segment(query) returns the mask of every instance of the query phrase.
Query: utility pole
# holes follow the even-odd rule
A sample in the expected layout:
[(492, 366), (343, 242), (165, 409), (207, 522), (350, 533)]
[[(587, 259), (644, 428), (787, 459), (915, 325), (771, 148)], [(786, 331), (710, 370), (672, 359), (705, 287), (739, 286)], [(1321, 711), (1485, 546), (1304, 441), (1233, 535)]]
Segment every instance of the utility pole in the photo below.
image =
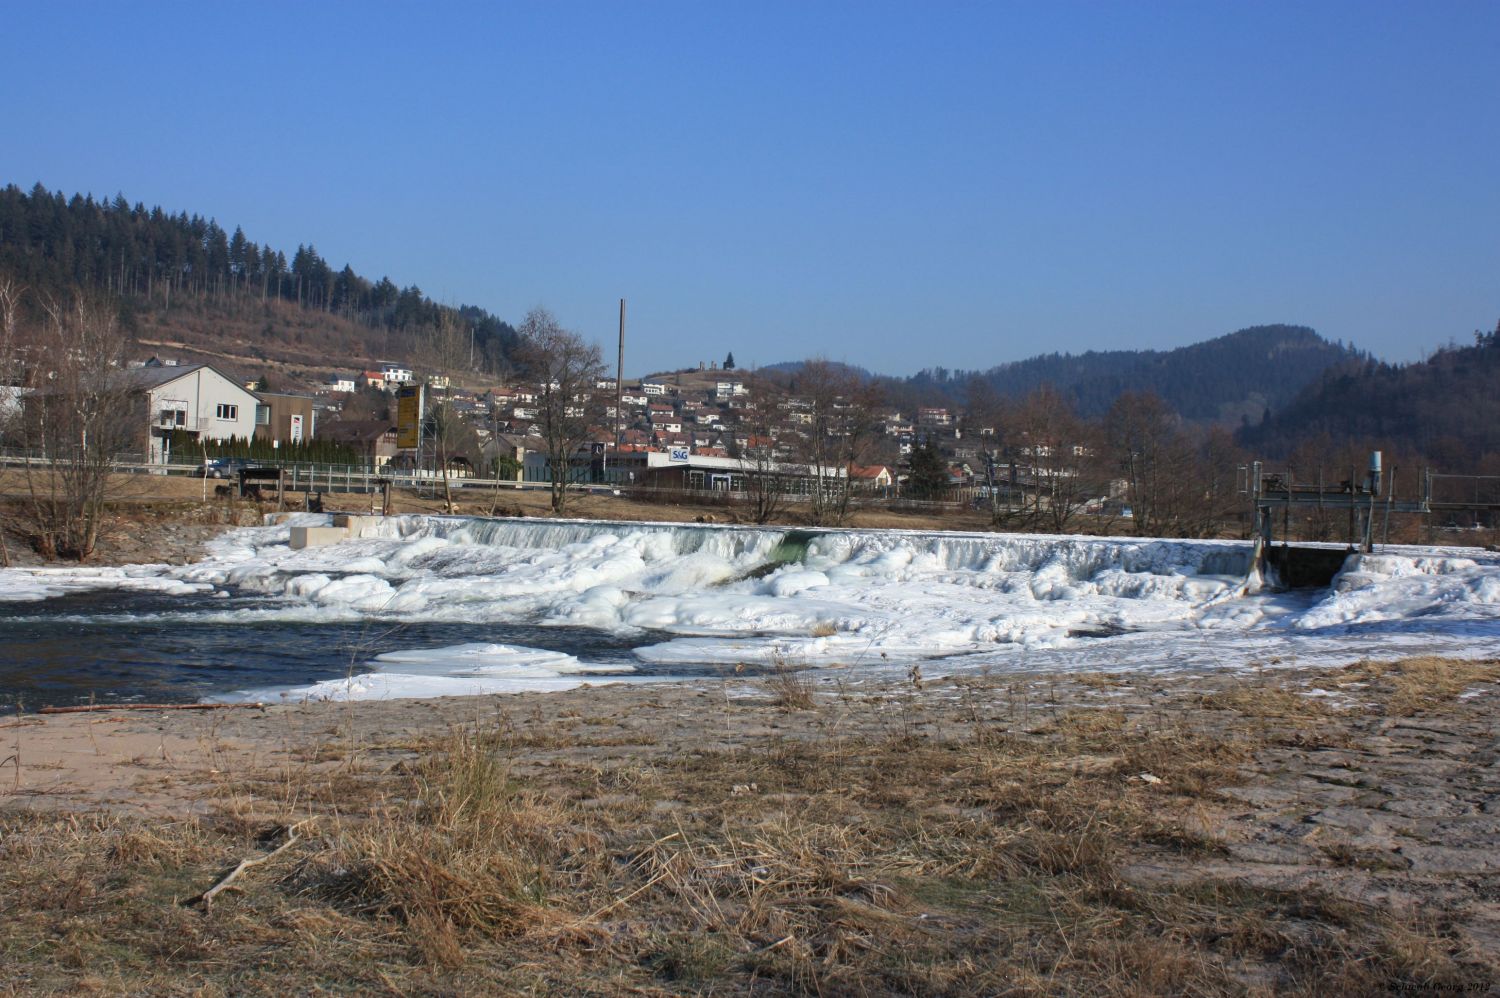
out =
[(615, 440), (617, 459), (620, 453), (622, 444), (622, 426), (623, 370), (625, 315), (626, 304), (625, 298), (620, 298), (616, 391)]

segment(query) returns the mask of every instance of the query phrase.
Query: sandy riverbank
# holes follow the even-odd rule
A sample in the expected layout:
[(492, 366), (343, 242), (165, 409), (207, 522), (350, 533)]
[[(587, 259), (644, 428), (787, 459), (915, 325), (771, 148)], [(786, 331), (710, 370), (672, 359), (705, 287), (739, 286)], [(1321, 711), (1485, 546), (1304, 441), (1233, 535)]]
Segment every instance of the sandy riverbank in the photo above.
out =
[[(415, 993), (572, 988), (597, 993), (749, 993), (790, 990), (955, 993), (1106, 991), (1348, 994), (1493, 985), (1500, 967), (1500, 787), (1495, 778), (1500, 664), (1418, 660), (1390, 666), (1252, 675), (982, 677), (889, 685), (773, 680), (587, 688), (565, 693), (219, 710), (26, 716), (0, 723), (0, 890), (14, 927), (0, 987), (145, 992), (203, 985), (213, 994), (343, 987)], [(173, 903), (207, 887), (238, 857), (262, 857), (295, 826), (296, 842), (204, 912)], [(39, 870), (83, 892), (88, 925), (34, 882)], [(163, 930), (187, 938), (174, 952)], [(282, 958), (252, 957), (274, 944)]]

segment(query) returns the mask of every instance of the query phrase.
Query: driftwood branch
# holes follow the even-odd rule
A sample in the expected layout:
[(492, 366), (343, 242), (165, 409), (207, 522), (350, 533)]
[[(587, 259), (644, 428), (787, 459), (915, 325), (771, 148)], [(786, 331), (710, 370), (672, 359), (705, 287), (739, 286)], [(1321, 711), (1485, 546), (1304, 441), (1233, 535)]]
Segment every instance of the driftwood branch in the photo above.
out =
[(163, 704), (99, 704), (57, 707), (53, 706), (40, 708), (36, 713), (43, 714), (62, 714), (92, 712), (140, 710), (210, 710), (244, 708), (263, 708), (267, 705), (259, 701), (252, 703), (195, 703)]
[(221, 892), (230, 888), (232, 884), (243, 872), (251, 867), (263, 864), (273, 859), (300, 841), (300, 829), (314, 819), (308, 819), (286, 827), (287, 839), (273, 851), (262, 856), (243, 859), (228, 873), (212, 886), (201, 894), (187, 900), (182, 904), (189, 906), (201, 903), (207, 911), (212, 901)]

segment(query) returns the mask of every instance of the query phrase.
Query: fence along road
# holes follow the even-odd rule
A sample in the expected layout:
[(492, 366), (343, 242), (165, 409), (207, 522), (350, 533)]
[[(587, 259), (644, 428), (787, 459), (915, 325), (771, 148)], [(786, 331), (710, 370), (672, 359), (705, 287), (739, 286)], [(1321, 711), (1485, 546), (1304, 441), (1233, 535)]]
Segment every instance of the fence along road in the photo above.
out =
[[(433, 471), (385, 468), (378, 473), (362, 466), (266, 461), (265, 467), (280, 467), (287, 474), (287, 492), (370, 493), (380, 492), (388, 482), (394, 488), (418, 489), (442, 487), (445, 478)], [(748, 501), (749, 493), (720, 490), (660, 489), (644, 486), (624, 486), (582, 482), (569, 484), (569, 488), (580, 492), (605, 493), (647, 500), (675, 497), (731, 502)], [(963, 509), (971, 502), (976, 490), (966, 488), (949, 500), (919, 500), (898, 496), (854, 496), (850, 508), (885, 508), (894, 510), (935, 511)], [(152, 463), (133, 455), (115, 460), (112, 466), (117, 473), (162, 476), (196, 477), (202, 473), (203, 463)], [(488, 489), (547, 490), (550, 483), (486, 478), (449, 476), (447, 480), (450, 487), (472, 490)], [(45, 457), (11, 451), (0, 452), (0, 467), (44, 466), (50, 463)], [(789, 494), (787, 498), (791, 504), (806, 503), (808, 497)]]

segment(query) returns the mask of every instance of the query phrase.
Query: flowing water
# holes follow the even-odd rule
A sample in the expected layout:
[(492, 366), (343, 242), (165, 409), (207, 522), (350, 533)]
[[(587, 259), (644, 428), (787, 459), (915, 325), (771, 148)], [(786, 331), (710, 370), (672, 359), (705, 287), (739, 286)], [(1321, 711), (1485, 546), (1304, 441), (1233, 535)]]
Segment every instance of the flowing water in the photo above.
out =
[[(264, 595), (217, 598), (199, 593), (170, 597), (157, 594), (107, 590), (68, 594), (39, 603), (0, 603), (0, 711), (13, 710), (19, 700), (27, 708), (113, 702), (187, 702), (226, 697), (240, 690), (289, 688), (364, 672), (377, 655), (474, 641), (477, 629), (465, 624), (370, 619), (321, 622), (248, 618), (232, 624), (223, 622), (221, 613), (269, 607)], [(657, 678), (667, 670), (643, 668), (630, 652), (640, 639), (588, 628), (493, 624), (479, 630), (483, 640), (569, 653), (596, 663), (627, 668)], [(671, 669), (672, 676), (717, 674), (715, 667)]]

